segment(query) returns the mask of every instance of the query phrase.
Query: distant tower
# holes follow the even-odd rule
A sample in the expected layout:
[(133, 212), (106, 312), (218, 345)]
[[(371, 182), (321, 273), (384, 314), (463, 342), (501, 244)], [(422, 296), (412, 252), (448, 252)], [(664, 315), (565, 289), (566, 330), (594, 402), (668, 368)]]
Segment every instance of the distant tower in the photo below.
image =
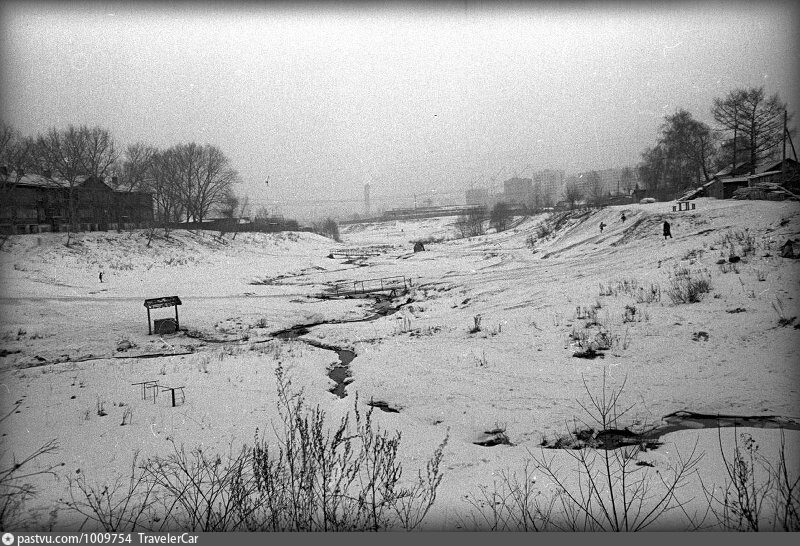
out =
[(364, 198), (365, 216), (369, 217), (370, 213), (370, 209), (369, 192), (370, 187), (368, 183), (364, 185)]

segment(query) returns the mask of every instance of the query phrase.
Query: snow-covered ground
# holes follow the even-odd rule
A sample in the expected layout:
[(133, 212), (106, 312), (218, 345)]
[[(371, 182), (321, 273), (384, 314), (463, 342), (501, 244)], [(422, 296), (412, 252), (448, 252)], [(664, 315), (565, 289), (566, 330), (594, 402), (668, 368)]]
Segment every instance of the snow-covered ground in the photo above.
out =
[[(76, 245), (64, 247), (65, 234), (11, 236), (0, 252), (0, 311), (2, 315), (1, 402), (4, 458), (23, 457), (50, 439), (58, 439), (59, 451), (36, 464), (59, 463), (59, 479), (41, 478), (37, 497), (27, 504), (41, 527), (51, 520), (56, 529), (72, 529), (81, 521), (57, 502), (68, 498), (66, 477), (80, 470), (100, 481), (124, 475), (136, 450), (146, 456), (170, 452), (169, 440), (226, 453), (230, 446), (251, 442), (257, 426), (264, 430), (276, 416), (275, 368), (280, 361), (310, 400), (335, 416), (350, 410), (357, 391), (361, 405), (372, 399), (384, 401), (399, 413), (375, 412), (374, 419), (384, 428), (401, 431), (403, 466), (413, 476), (446, 436), (445, 475), (426, 529), (461, 529), (472, 507), (466, 498), (501, 478), (501, 472), (520, 470), (542, 441), (560, 436), (582, 411), (576, 400), (586, 401), (585, 386), (598, 393), (605, 373), (614, 386), (625, 382), (624, 401), (637, 405), (621, 423), (636, 428), (677, 411), (748, 416), (781, 416), (795, 421), (786, 436), (794, 472), (800, 470), (800, 372), (797, 365), (800, 313), (799, 260), (780, 257), (780, 245), (800, 235), (800, 205), (792, 203), (697, 200), (694, 211), (672, 212), (668, 203), (606, 208), (577, 215), (543, 237), (549, 215), (517, 219), (508, 231), (458, 239), (455, 217), (342, 226), (341, 244), (310, 233), (244, 234), (223, 239), (212, 233), (175, 232), (147, 243), (146, 232), (80, 234)], [(330, 299), (319, 297), (333, 282), (376, 279), (403, 275), (412, 281), (412, 291), (393, 300), (398, 312), (369, 321), (357, 321), (372, 314), (373, 299)], [(665, 467), (696, 443), (705, 454), (698, 470), (705, 483), (723, 483), (716, 428), (668, 433), (664, 445), (645, 456)], [(331, 394), (327, 370), (337, 359), (335, 353), (295, 340), (274, 340), (269, 334), (300, 324), (316, 324), (305, 338), (356, 351), (345, 399)], [(148, 336), (145, 297), (180, 296), (179, 321), (189, 334)], [(680, 266), (710, 277), (711, 291), (698, 303), (674, 304), (668, 295), (671, 280)], [(148, 380), (185, 389), (185, 404), (172, 408), (166, 395), (146, 402), (135, 383)], [(600, 358), (577, 358), (574, 338), (599, 332), (600, 324), (612, 346)], [(332, 249), (388, 244), (385, 253), (354, 263), (327, 257)], [(747, 428), (767, 453), (777, 449), (776, 430)], [(503, 429), (513, 445), (481, 446), (474, 444), (492, 429)], [(685, 490), (690, 509), (702, 507), (702, 492), (695, 482)], [(674, 512), (659, 528), (682, 529), (687, 523)], [(636, 287), (661, 292), (654, 302), (644, 303)], [(660, 228), (666, 218), (674, 237), (665, 241)], [(553, 487), (540, 473), (536, 484), (543, 492)], [(411, 252), (415, 240), (427, 240), (425, 252)], [(172, 317), (172, 309), (156, 309), (153, 318)], [(734, 429), (723, 430), (723, 440), (729, 447)], [(133, 411), (130, 423), (120, 427), (125, 411)], [(742, 259), (729, 264), (731, 251)], [(551, 453), (569, 463), (565, 452)], [(108, 415), (97, 416), (100, 403)]]

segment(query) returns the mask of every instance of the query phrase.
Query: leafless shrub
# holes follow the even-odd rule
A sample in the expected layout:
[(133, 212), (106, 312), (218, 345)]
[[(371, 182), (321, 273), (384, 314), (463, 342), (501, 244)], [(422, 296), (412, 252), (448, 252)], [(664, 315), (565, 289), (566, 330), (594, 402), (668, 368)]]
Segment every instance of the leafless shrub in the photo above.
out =
[[(548, 457), (544, 449), (525, 463), (520, 480), (515, 473), (501, 471), (499, 484), (495, 481), (492, 488), (481, 486), (479, 495), (467, 495), (467, 502), (474, 508), (467, 517), (461, 517), (464, 527), (480, 530), (509, 531), (637, 531), (652, 527), (665, 514), (674, 510), (683, 510), (685, 501), (679, 498), (679, 492), (688, 482), (702, 456), (693, 451), (685, 459), (678, 454), (678, 462), (668, 470), (656, 470), (635, 464), (641, 446), (631, 445), (617, 449), (595, 449), (586, 447), (577, 437), (581, 432), (569, 432), (572, 439), (569, 445), (581, 445), (581, 449), (570, 449), (566, 451), (578, 468), (578, 484), (574, 487), (568, 487), (567, 473), (573, 475), (573, 468), (564, 471), (555, 464), (555, 455)], [(621, 428), (621, 419), (634, 408), (620, 402), (625, 382), (618, 388), (607, 388), (604, 370), (602, 392), (593, 395), (584, 381), (584, 386), (589, 398), (589, 404), (579, 403), (586, 413), (588, 424), (603, 431), (612, 431)], [(558, 487), (555, 493), (546, 495), (534, 489), (537, 479), (531, 463)]]
[(721, 428), (719, 432), (719, 445), (726, 473), (725, 483), (719, 492), (702, 485), (711, 510), (721, 528), (731, 531), (800, 531), (800, 469), (789, 469), (786, 462), (786, 451), (785, 434), (781, 428), (778, 461), (774, 463), (761, 453), (757, 442), (748, 434), (734, 434), (734, 450), (732, 458), (727, 456), (723, 447)]
[(722, 274), (726, 274), (730, 272), (733, 272), (739, 275), (740, 271), (737, 263), (730, 263), (726, 261), (722, 261), (719, 264), (719, 268)]
[(649, 321), (649, 314), (647, 309), (642, 309), (638, 308), (634, 305), (626, 305), (623, 314), (623, 323)]
[(123, 531), (152, 530), (151, 500), (154, 501), (153, 483), (147, 480), (147, 470), (138, 464), (138, 451), (133, 458), (130, 474), (126, 484), (120, 478), (111, 483), (90, 483), (85, 473), (78, 472), (75, 476), (68, 476), (70, 500), (65, 503), (67, 507), (86, 518), (81, 528), (91, 521), (91, 529), (101, 529), (108, 532)]
[(623, 279), (614, 281), (606, 285), (602, 283), (599, 284), (600, 289), (599, 296), (610, 296), (627, 295), (635, 298), (637, 303), (647, 303), (660, 302), (661, 298), (661, 288), (659, 284), (652, 283), (648, 286), (644, 286), (634, 279)]
[(618, 336), (612, 334), (605, 329), (601, 329), (595, 336), (593, 342), (596, 346), (596, 350), (608, 350), (612, 348), (614, 344), (618, 343)]
[(693, 271), (684, 266), (676, 266), (669, 278), (670, 286), (666, 291), (673, 303), (677, 304), (686, 303), (695, 303), (702, 300), (703, 294), (708, 293), (711, 289), (711, 280), (710, 276), (706, 270), (697, 270)]
[(325, 531), (386, 530), (399, 526), (410, 531), (421, 523), (435, 500), (437, 489), (442, 477), (440, 466), (446, 438), (426, 464), (426, 473), (420, 471), (411, 486), (401, 487), (402, 468), (396, 457), (401, 438), (399, 431), (391, 436), (372, 422), (372, 408), (363, 415), (358, 409), (358, 400), (354, 402), (355, 430), (351, 430), (349, 413), (332, 431), (325, 428), (326, 414), (318, 407), (306, 408), (302, 393), (290, 393), (290, 383), (278, 368), (279, 409), (283, 426), (277, 437), (277, 444), (271, 445), (257, 433), (252, 456), (256, 488), (263, 505), (258, 521), (253, 521), (258, 529), (280, 531)]
[(720, 247), (720, 254), (724, 257), (737, 256), (743, 258), (753, 254), (756, 249), (756, 240), (754, 235), (750, 233), (748, 229), (742, 230), (730, 230), (721, 235), (715, 242), (715, 246)]
[(536, 229), (536, 239), (544, 239), (550, 236), (553, 232), (553, 225), (547, 221), (549, 218), (543, 222), (538, 225)]
[(338, 242), (341, 242), (341, 240), (338, 223), (333, 218), (328, 217), (324, 221), (314, 224), (313, 228), (315, 233), (328, 237)]
[(488, 367), (488, 359), (487, 359), (485, 351), (484, 351), (480, 357), (473, 355), (474, 362), (477, 367)]
[(469, 333), (472, 334), (476, 333), (480, 331), (481, 331), (481, 322), (482, 318), (480, 314), (473, 316), (473, 326), (470, 328)]
[(594, 306), (576, 306), (575, 318), (579, 320), (588, 320), (592, 323), (596, 323), (597, 319), (597, 311), (600, 307), (598, 305)]
[(178, 446), (172, 440), (173, 452), (166, 458), (157, 457), (148, 460), (144, 466), (147, 477), (147, 488), (152, 487), (157, 502), (156, 512), (164, 530), (180, 529), (198, 532), (219, 532), (241, 530), (250, 516), (260, 506), (252, 501), (255, 485), (250, 469), (252, 455), (245, 446), (235, 453), (231, 445), (228, 456), (223, 457), (215, 453), (207, 453), (201, 448), (194, 448), (187, 453), (183, 446)]
[(494, 481), (491, 489), (484, 485), (479, 485), (480, 495), (468, 494), (465, 500), (474, 508), (467, 517), (461, 517), (463, 527), (474, 530), (489, 531), (540, 531), (547, 530), (553, 515), (553, 511), (556, 501), (555, 497), (546, 498), (542, 492), (535, 489), (536, 478), (530, 460), (526, 460), (519, 478), (515, 472), (501, 470), (500, 481)]
[(107, 413), (104, 408), (105, 402), (98, 397), (96, 401), (96, 413), (97, 415), (102, 417), (107, 415)]
[[(35, 466), (35, 462), (44, 456), (56, 453), (58, 449), (58, 444), (56, 440), (50, 440), (20, 460), (12, 456), (11, 461), (0, 467), (0, 529), (4, 531), (18, 529), (24, 527), (24, 523), (21, 519), (25, 503), (36, 495), (38, 489), (27, 480), (47, 475), (55, 476), (56, 465), (50, 464)], [(16, 404), (7, 414), (0, 419), (0, 424), (13, 414), (20, 405)], [(5, 445), (0, 455), (0, 460), (6, 460)]]
[(485, 234), (484, 223), (487, 214), (484, 208), (474, 208), (466, 214), (459, 217), (458, 218), (455, 223), (456, 228), (462, 238), (473, 237)]
[[(578, 467), (578, 486), (571, 489), (563, 472), (555, 463), (555, 456), (548, 457), (543, 448), (539, 455), (532, 455), (534, 461), (544, 474), (556, 484), (559, 490), (551, 500), (561, 509), (557, 516), (551, 508), (545, 512), (548, 516), (543, 522), (545, 528), (569, 531), (640, 531), (652, 526), (665, 514), (674, 510), (683, 510), (684, 502), (677, 493), (688, 483), (688, 478), (695, 470), (702, 456), (696, 453), (696, 446), (686, 458), (677, 453), (677, 463), (667, 471), (651, 471), (649, 467), (637, 465), (635, 460), (643, 446), (633, 445), (618, 449), (578, 449), (566, 451)], [(579, 403), (592, 426), (602, 431), (622, 429), (621, 418), (633, 409), (633, 405), (625, 406), (621, 400), (625, 382), (618, 388), (610, 388), (606, 385), (608, 371), (604, 369), (602, 391), (593, 395), (584, 379), (584, 386), (589, 400), (589, 404)]]
[(191, 531), (309, 531), (414, 529), (423, 521), (436, 499), (436, 492), (442, 478), (441, 465), (446, 437), (414, 479), (403, 479), (403, 468), (397, 458), (401, 435), (381, 430), (372, 420), (372, 409), (364, 413), (359, 412), (357, 396), (354, 405), (354, 421), (349, 413), (332, 429), (328, 429), (326, 413), (318, 407), (308, 408), (302, 393), (291, 392), (291, 384), (279, 366), (277, 371), (280, 424), (273, 426), (276, 438), (271, 442), (257, 431), (253, 448), (231, 449), (225, 457), (196, 448), (188, 451), (172, 442), (173, 451), (168, 457), (153, 457), (138, 465), (136, 455), (126, 484), (119, 480), (110, 485), (91, 485), (82, 474), (70, 480), (70, 508), (85, 516), (93, 526), (109, 531), (143, 529), (158, 531), (179, 529)]
[(633, 279), (623, 279), (619, 280), (613, 281), (607, 285), (600, 284), (600, 296), (618, 296), (619, 294), (636, 295), (639, 288), (639, 284), (637, 280)]
[(651, 283), (648, 287), (639, 287), (636, 296), (636, 303), (652, 303), (661, 301), (661, 290), (660, 285)]
[(778, 324), (781, 328), (792, 324), (796, 319), (796, 317), (787, 318), (784, 309), (782, 300), (780, 298), (776, 298), (776, 301), (772, 302), (772, 307), (776, 312), (778, 316)]
[(211, 360), (211, 356), (207, 354), (203, 354), (198, 356), (197, 361), (197, 369), (202, 373), (209, 373), (208, 367)]

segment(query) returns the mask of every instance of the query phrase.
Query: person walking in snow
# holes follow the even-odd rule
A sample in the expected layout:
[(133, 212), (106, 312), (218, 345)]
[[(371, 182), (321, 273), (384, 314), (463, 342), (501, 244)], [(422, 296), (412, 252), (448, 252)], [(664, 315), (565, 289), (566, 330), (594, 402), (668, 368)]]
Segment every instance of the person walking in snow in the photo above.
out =
[(606, 227), (606, 226), (602, 221), (599, 226), (601, 233), (603, 232), (604, 227)]
[(665, 221), (663, 225), (663, 234), (666, 241), (667, 237), (672, 238), (670, 225), (668, 221)]
[(621, 215), (621, 221), (624, 223), (626, 219), (626, 217), (624, 211)]
[(99, 275), (99, 279), (100, 283), (103, 283), (103, 271), (100, 271)]

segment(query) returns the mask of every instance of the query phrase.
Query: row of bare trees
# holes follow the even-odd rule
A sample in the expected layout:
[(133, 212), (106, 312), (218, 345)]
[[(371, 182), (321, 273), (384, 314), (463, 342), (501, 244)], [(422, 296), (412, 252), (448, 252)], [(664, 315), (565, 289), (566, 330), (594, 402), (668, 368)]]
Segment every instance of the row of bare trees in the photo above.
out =
[(233, 194), (233, 186), (240, 181), (239, 175), (223, 152), (218, 147), (207, 144), (203, 146), (193, 143), (179, 144), (163, 150), (140, 143), (130, 145), (125, 150), (118, 183), (122, 189), (148, 191), (152, 193), (160, 219), (167, 223), (181, 220), (203, 222), (212, 210), (225, 211), (238, 208), (239, 199)]
[(71, 125), (65, 129), (53, 128), (36, 136), (25, 136), (8, 123), (0, 122), (0, 164), (4, 167), (0, 175), (0, 200), (9, 204), (11, 195), (25, 173), (34, 173), (63, 179), (67, 195), (66, 211), (70, 226), (75, 220), (75, 189), (86, 175), (104, 179), (111, 177), (110, 183), (119, 191), (139, 191), (152, 193), (156, 216), (164, 225), (181, 220), (203, 222), (212, 210), (222, 209), (233, 200), (233, 187), (241, 178), (227, 157), (217, 146), (208, 144), (202, 145), (192, 142), (161, 149), (139, 142), (120, 149), (109, 131), (100, 127), (76, 126)]
[[(694, 118), (691, 113), (683, 109), (665, 117), (655, 146), (647, 148), (642, 154), (638, 167), (639, 177), (653, 194), (664, 196), (681, 192), (711, 180), (715, 172), (725, 167), (745, 162), (749, 164), (749, 170), (751, 174), (766, 162), (778, 158), (784, 138), (784, 120), (790, 120), (793, 116), (788, 113), (786, 103), (782, 102), (777, 93), (767, 97), (763, 87), (734, 89), (723, 98), (715, 99), (711, 112), (717, 127), (712, 127)], [(786, 133), (790, 138), (794, 131), (787, 129)]]

